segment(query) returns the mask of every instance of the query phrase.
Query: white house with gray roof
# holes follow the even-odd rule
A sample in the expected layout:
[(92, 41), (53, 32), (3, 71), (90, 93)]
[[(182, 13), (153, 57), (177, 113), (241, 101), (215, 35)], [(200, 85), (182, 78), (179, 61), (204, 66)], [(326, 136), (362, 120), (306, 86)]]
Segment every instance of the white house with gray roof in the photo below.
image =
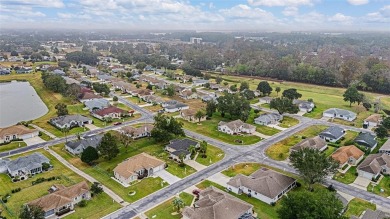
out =
[(235, 121), (228, 122), (220, 121), (218, 124), (218, 131), (219, 131), (232, 135), (242, 133), (252, 134), (256, 131), (256, 127), (247, 123), (245, 123), (240, 120), (233, 120)]
[(296, 183), (296, 179), (266, 168), (262, 168), (253, 173), (249, 176), (239, 174), (229, 180), (227, 184), (227, 189), (237, 194), (241, 194), (243, 193), (260, 200), (268, 204), (276, 203), (282, 196), (295, 187)]
[(386, 154), (371, 154), (366, 157), (366, 158), (357, 168), (358, 175), (365, 178), (369, 179), (378, 178), (380, 174), (384, 174), (388, 175), (390, 172), (390, 156)]
[(388, 155), (390, 155), (390, 139), (388, 139), (382, 146), (379, 150), (379, 153), (384, 153)]
[(98, 109), (102, 109), (110, 106), (110, 102), (106, 99), (102, 98), (98, 99), (95, 99), (89, 100), (85, 102), (84, 103), (84, 104), (88, 109), (90, 111)]
[(323, 131), (318, 136), (326, 141), (331, 142), (335, 142), (341, 139), (346, 133), (344, 129), (340, 127), (336, 126), (332, 126)]
[(254, 120), (254, 123), (261, 125), (263, 125), (278, 124), (282, 119), (283, 121), (283, 116), (277, 113), (266, 113), (261, 115)]
[(187, 109), (189, 109), (189, 106), (186, 104), (176, 101), (176, 103), (175, 104), (171, 104), (171, 105), (166, 104), (166, 102), (163, 103), (164, 111), (170, 113), (179, 111)]
[(68, 115), (56, 117), (49, 120), (49, 121), (51, 124), (59, 129), (68, 128), (78, 127), (82, 127), (86, 124), (92, 124), (93, 120), (91, 118), (81, 115), (77, 114), (75, 115)]
[(21, 180), (28, 178), (28, 175), (34, 175), (42, 172), (43, 168), (42, 167), (44, 163), (50, 164), (50, 160), (39, 152), (38, 152), (33, 153), (33, 154), (21, 157), (19, 157), (14, 160), (9, 161), (7, 164), (7, 170), (8, 174), (12, 177), (16, 177), (16, 176), (20, 177)]
[(165, 150), (169, 152), (170, 153), (170, 157), (175, 160), (180, 160), (179, 156), (182, 154), (185, 156), (184, 160), (190, 160), (191, 158), (191, 154), (189, 150), (190, 147), (193, 146), (198, 149), (200, 145), (199, 142), (191, 140), (186, 138), (187, 139), (178, 139), (172, 140), (171, 139), (170, 144), (166, 145)]
[(331, 108), (327, 110), (326, 109), (323, 113), (323, 116), (326, 117), (342, 119), (348, 121), (352, 121), (356, 119), (357, 114), (348, 110), (341, 109), (335, 108)]
[(65, 144), (65, 149), (70, 153), (74, 155), (78, 155), (82, 153), (86, 148), (90, 146), (96, 149), (100, 143), (102, 138), (102, 135), (95, 135), (93, 136), (88, 136), (83, 139), (75, 141), (70, 141)]
[(300, 111), (305, 112), (311, 112), (315, 106), (316, 105), (312, 102), (303, 100), (294, 99), (293, 102), (293, 104), (297, 105)]
[(354, 140), (354, 142), (360, 145), (365, 147), (371, 151), (377, 146), (376, 136), (370, 133), (366, 132), (361, 132)]

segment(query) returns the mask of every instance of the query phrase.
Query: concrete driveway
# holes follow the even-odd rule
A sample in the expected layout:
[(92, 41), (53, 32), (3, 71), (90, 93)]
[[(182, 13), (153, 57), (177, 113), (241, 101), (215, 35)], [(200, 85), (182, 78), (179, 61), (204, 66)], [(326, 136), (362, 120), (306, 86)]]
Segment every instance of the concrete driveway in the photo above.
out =
[(165, 170), (161, 170), (153, 174), (156, 176), (158, 176), (162, 178), (162, 179), (170, 184), (172, 184), (176, 182), (182, 180), (176, 176), (173, 175)]
[(45, 142), (47, 142), (38, 136), (32, 138), (26, 139), (24, 141), (27, 145), (27, 146), (36, 144)]
[(284, 128), (274, 124), (271, 124), (266, 126), (277, 129), (283, 131), (287, 129), (288, 128)]
[(193, 160), (186, 160), (184, 163), (190, 166), (196, 170), (199, 171), (204, 169), (208, 167), (206, 166), (201, 164)]
[(350, 185), (363, 190), (367, 190), (368, 185), (370, 184), (371, 180), (360, 176), (359, 175), (351, 185), (350, 183)]
[(271, 136), (265, 135), (263, 134), (256, 131), (256, 132), (253, 133), (253, 135), (260, 137), (264, 139), (266, 139), (270, 137)]
[(95, 130), (100, 128), (92, 124), (85, 124), (85, 127), (89, 129), (90, 130)]
[(217, 173), (209, 177), (208, 180), (209, 180), (225, 187), (227, 187), (227, 183), (230, 179), (230, 177), (228, 177), (223, 174), (219, 172), (220, 173)]

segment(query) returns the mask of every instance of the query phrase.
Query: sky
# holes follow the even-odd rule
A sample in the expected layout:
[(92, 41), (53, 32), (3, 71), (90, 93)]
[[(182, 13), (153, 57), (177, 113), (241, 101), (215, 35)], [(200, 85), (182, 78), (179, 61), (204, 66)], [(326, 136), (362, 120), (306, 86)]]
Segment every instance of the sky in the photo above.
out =
[(0, 0), (0, 29), (26, 28), (31, 29), (106, 29), (129, 30), (187, 30), (210, 31), (275, 31), (279, 32), (302, 31), (390, 31), (390, 0)]

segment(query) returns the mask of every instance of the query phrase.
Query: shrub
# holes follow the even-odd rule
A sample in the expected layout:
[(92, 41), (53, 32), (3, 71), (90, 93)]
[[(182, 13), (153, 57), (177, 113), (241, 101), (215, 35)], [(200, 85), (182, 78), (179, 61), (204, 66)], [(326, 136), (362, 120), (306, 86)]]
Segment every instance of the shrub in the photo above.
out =
[(256, 113), (256, 114), (260, 112), (260, 110), (256, 109), (254, 109), (254, 113)]
[(275, 202), (271, 202), (271, 206), (275, 206), (277, 204)]
[(85, 200), (81, 200), (78, 204), (79, 207), (86, 207), (87, 205), (87, 201)]
[(341, 143), (341, 140), (338, 140), (334, 143), (339, 144)]
[(354, 141), (353, 140), (349, 140), (345, 142), (344, 145), (344, 146), (353, 145), (354, 143)]
[(328, 190), (332, 192), (336, 191), (336, 190), (333, 185), (329, 185), (327, 188)]
[(306, 139), (308, 137), (304, 136), (301, 136), (302, 139)]
[(13, 189), (12, 188), (11, 193), (16, 193), (22, 190), (20, 189), (22, 188), (15, 188), (17, 189)]
[(296, 182), (296, 186), (299, 187), (301, 187), (301, 183), (300, 182)]
[(355, 176), (358, 176), (358, 172), (355, 172)]

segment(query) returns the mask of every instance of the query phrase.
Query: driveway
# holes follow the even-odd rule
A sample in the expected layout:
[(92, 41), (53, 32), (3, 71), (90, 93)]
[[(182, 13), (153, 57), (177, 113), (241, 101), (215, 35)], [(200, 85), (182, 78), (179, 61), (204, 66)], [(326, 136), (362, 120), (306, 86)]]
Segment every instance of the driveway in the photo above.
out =
[(271, 124), (266, 126), (270, 127), (283, 131), (287, 129), (288, 128), (284, 128), (274, 124)]
[(85, 124), (84, 126), (88, 128), (90, 130), (95, 130), (100, 128), (92, 124)]
[(182, 180), (176, 176), (173, 175), (165, 170), (161, 170), (153, 174), (156, 176), (159, 176), (160, 177), (165, 181), (169, 183), (170, 185), (176, 182)]
[(371, 180), (360, 176), (359, 175), (351, 185), (350, 183), (350, 185), (363, 190), (367, 190), (368, 185), (370, 184)]
[(199, 171), (204, 169), (208, 167), (206, 166), (201, 164), (193, 160), (186, 160), (184, 163), (190, 166), (196, 170)]
[(220, 173), (217, 173), (209, 177), (208, 180), (209, 180), (225, 187), (227, 187), (227, 183), (230, 179), (230, 178), (219, 172)]
[(27, 146), (36, 144), (45, 142), (47, 142), (38, 136), (32, 138), (26, 139), (24, 141), (27, 145)]
[(270, 137), (271, 136), (265, 135), (263, 134), (256, 131), (256, 132), (253, 133), (253, 135), (260, 137), (264, 139), (266, 139)]

